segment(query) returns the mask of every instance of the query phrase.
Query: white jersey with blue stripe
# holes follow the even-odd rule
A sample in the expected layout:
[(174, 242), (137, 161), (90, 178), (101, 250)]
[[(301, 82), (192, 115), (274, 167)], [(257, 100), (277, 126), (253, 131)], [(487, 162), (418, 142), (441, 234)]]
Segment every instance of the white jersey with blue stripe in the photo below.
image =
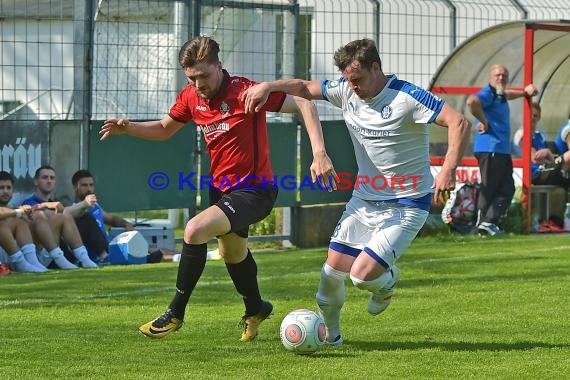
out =
[(353, 143), (359, 172), (360, 180), (355, 182), (364, 183), (368, 178), (368, 182), (354, 187), (353, 196), (367, 200), (382, 201), (405, 198), (416, 199), (432, 193), (433, 178), (430, 171), (429, 148), (429, 138), (426, 124), (434, 122), (444, 105), (444, 101), (429, 92), (410, 83), (399, 79), (394, 75), (388, 75), (388, 82), (382, 91), (373, 98), (366, 100), (359, 98), (350, 87), (346, 79), (342, 77), (335, 81), (323, 80), (321, 84), (323, 98), (341, 109)]

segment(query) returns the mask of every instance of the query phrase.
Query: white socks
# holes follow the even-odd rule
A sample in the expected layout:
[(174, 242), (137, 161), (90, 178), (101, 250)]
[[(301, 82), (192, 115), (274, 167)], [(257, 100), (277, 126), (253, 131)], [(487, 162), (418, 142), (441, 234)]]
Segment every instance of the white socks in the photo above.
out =
[(78, 269), (78, 267), (70, 262), (66, 259), (62, 250), (58, 247), (56, 247), (48, 253), (49, 258), (53, 259), (53, 260), (60, 269)]
[(8, 262), (11, 268), (17, 272), (31, 272), (35, 273), (44, 272), (48, 270), (44, 267), (43, 271), (39, 266), (37, 267), (30, 263), (26, 260), (22, 251), (15, 252), (15, 254), (8, 256)]
[[(78, 269), (79, 267), (69, 261), (68, 261), (60, 247), (55, 248), (49, 252), (45, 249), (43, 249), (36, 255), (36, 248), (34, 244), (25, 244), (22, 248), (21, 256), (16, 254), (11, 256), (10, 264), (16, 271), (25, 272), (44, 272), (48, 271), (47, 267), (53, 260), (60, 269)], [(98, 265), (89, 258), (86, 248), (83, 245), (73, 250), (73, 253), (83, 268), (98, 268)], [(23, 260), (25, 258), (26, 263), (21, 263), (20, 256)], [(15, 262), (19, 263), (17, 268)]]
[(91, 260), (85, 247), (85, 246), (81, 245), (81, 246), (75, 249), (73, 249), (73, 253), (74, 255), (80, 263), (82, 268), (98, 268), (97, 264)]
[(344, 280), (347, 273), (336, 270), (325, 263), (322, 268), (319, 286), (316, 296), (316, 300), (327, 329), (327, 340), (332, 341), (342, 334), (340, 334), (340, 312), (345, 300), (345, 287)]
[(22, 246), (21, 245), (21, 250), (27, 262), (33, 265), (33, 266), (37, 268), (37, 272), (47, 272), (48, 270), (46, 267), (39, 262), (36, 252), (36, 248), (35, 244), (31, 243), (29, 243)]

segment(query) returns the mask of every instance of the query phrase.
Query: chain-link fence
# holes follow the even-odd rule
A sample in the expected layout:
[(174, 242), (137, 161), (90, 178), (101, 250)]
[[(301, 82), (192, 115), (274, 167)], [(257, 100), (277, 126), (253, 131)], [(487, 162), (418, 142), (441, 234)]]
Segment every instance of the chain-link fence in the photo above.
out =
[[(0, 119), (23, 120), (99, 120), (114, 116), (128, 116), (134, 119), (161, 118), (173, 102), (176, 94), (185, 84), (177, 63), (177, 52), (182, 43), (196, 34), (212, 35), (221, 44), (223, 65), (233, 74), (263, 80), (294, 76), (314, 79), (336, 78), (339, 74), (333, 64), (332, 55), (337, 48), (353, 39), (368, 37), (377, 40), (385, 72), (396, 72), (400, 77), (426, 87), (441, 63), (457, 45), (481, 30), (503, 22), (522, 19), (570, 19), (570, 2), (566, 0), (389, 0), (385, 1), (363, 0), (342, 1), (330, 0), (252, 0), (248, 1), (194, 0), (26, 0), (0, 0)], [(326, 119), (339, 119), (339, 113), (320, 103), (320, 112)]]

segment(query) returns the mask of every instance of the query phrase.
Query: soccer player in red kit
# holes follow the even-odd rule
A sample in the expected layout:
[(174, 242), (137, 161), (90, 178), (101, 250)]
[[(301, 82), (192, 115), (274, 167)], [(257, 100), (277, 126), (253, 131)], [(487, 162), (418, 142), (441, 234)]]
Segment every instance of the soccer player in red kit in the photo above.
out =
[(270, 302), (262, 300), (257, 281), (257, 266), (247, 246), (248, 229), (250, 225), (263, 219), (271, 212), (279, 190), (269, 182), (274, 178), (270, 162), (265, 111), (297, 113), (303, 121), (311, 142), (313, 157), (313, 162), (310, 169), (314, 181), (321, 178), (325, 187), (334, 188), (334, 183), (329, 183), (328, 178), (335, 178), (336, 174), (324, 146), (322, 131), (316, 108), (312, 102), (283, 93), (273, 93), (261, 111), (256, 113), (246, 113), (240, 94), (257, 83), (246, 78), (231, 76), (223, 68), (218, 56), (219, 44), (209, 37), (196, 37), (184, 44), (179, 53), (179, 62), (189, 83), (179, 94), (174, 105), (162, 120), (137, 122), (117, 118), (106, 120), (100, 131), (101, 141), (112, 135), (126, 134), (150, 140), (165, 140), (171, 137), (190, 120), (194, 121), (202, 130), (211, 160), (212, 187), (210, 191), (210, 207), (189, 220), (185, 227), (183, 248), (178, 270), (175, 295), (165, 313), (140, 327), (140, 331), (149, 337), (160, 338), (180, 328), (183, 324), (186, 306), (190, 296), (205, 267), (208, 241), (217, 236), (219, 240), (219, 250), (236, 289), (242, 295), (245, 306), (245, 314), (242, 319), (243, 325), (242, 341), (251, 341), (257, 336), (260, 323), (273, 313), (273, 307)]

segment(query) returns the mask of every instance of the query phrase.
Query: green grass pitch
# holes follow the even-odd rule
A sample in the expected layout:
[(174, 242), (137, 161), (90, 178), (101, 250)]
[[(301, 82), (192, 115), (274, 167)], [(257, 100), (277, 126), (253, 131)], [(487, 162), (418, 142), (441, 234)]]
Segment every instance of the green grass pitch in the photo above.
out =
[(95, 270), (55, 271), (45, 274), (19, 274), (0, 277), (0, 377), (7, 379), (412, 379), (563, 379), (570, 373), (570, 235), (535, 236), (482, 239), (472, 237), (418, 238), (399, 262), (401, 278), (390, 308), (380, 316), (372, 317), (366, 313), (367, 294), (353, 287), (347, 278), (347, 301), (343, 310), (342, 322), (345, 345), (339, 348), (328, 348), (312, 356), (298, 356), (283, 349), (279, 337), (279, 325), (285, 314), (297, 308), (315, 308), (314, 297), (326, 248), (256, 254), (262, 295), (274, 303), (275, 315), (262, 324), (257, 340), (249, 343), (238, 342), (241, 332), (238, 326), (243, 310), (241, 299), (235, 291), (222, 262), (210, 261), (190, 301), (184, 328), (161, 340), (153, 340), (140, 335), (138, 326), (163, 312), (173, 295), (177, 263), (107, 267)]

